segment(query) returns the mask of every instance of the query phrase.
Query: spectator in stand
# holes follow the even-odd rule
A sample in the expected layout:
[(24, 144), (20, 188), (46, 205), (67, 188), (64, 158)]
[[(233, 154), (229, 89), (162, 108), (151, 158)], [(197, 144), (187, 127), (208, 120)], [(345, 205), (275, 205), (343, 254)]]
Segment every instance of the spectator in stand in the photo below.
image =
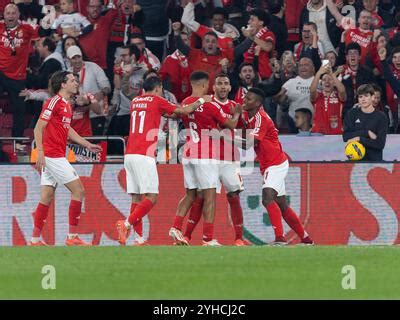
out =
[(130, 43), (137, 46), (138, 49), (140, 50), (141, 54), (139, 61), (141, 64), (141, 62), (145, 63), (148, 67), (148, 69), (153, 69), (158, 71), (160, 69), (161, 65), (160, 61), (156, 55), (152, 53), (152, 51), (146, 47), (146, 41), (144, 36), (140, 33), (136, 33), (131, 35)]
[(146, 0), (136, 0), (136, 4), (140, 6), (143, 12), (144, 20), (142, 28), (143, 32), (145, 36), (146, 44), (150, 51), (154, 53), (157, 58), (161, 61), (165, 58), (166, 52), (166, 46), (168, 35), (170, 29), (169, 24), (169, 19), (167, 15), (167, 9), (169, 1), (161, 0), (154, 0), (150, 1)]
[(357, 88), (361, 85), (375, 82), (372, 72), (369, 68), (365, 66), (360, 64), (361, 50), (360, 46), (356, 43), (350, 43), (346, 48), (346, 63), (344, 66), (343, 71), (341, 76), (341, 80), (346, 89), (346, 97), (347, 97), (343, 112), (343, 116), (345, 116), (346, 112), (353, 107), (356, 102), (356, 96)]
[[(385, 29), (391, 28), (396, 25), (395, 19), (396, 11), (395, 1), (389, 0), (381, 0), (379, 1), (378, 2), (378, 16), (382, 18), (383, 24), (381, 27)], [(397, 5), (400, 5), (399, 1), (397, 1)]]
[[(322, 66), (317, 72), (310, 86), (310, 100), (314, 108), (314, 117), (312, 131), (326, 135), (342, 134), (343, 130), (342, 119), (342, 115), (343, 105), (346, 100), (346, 90), (342, 83), (337, 78), (338, 73), (333, 73), (329, 63)], [(322, 90), (318, 90), (318, 86), (321, 79), (322, 85)]]
[(389, 30), (388, 31), (389, 38), (391, 46), (393, 47), (400, 46), (400, 11), (396, 13), (394, 20), (394, 27)]
[[(70, 61), (68, 58), (66, 53), (69, 47), (74, 46), (78, 46), (80, 49), (81, 47), (77, 38), (70, 36), (66, 36), (68, 37), (63, 38), (61, 42), (61, 53), (64, 61), (63, 70), (67, 70), (70, 69)], [(89, 59), (86, 57), (84, 52), (82, 52), (83, 56), (83, 59), (86, 61)]]
[(175, 24), (174, 33), (174, 40), (179, 51), (188, 57), (190, 70), (203, 71), (209, 73), (209, 94), (213, 92), (213, 87), (215, 75), (222, 72), (228, 73), (229, 60), (227, 55), (218, 48), (217, 40), (218, 42), (218, 36), (214, 32), (210, 32), (205, 35), (202, 40), (202, 49), (197, 49), (187, 46), (183, 41), (180, 35), (181, 32), (179, 27)]
[(312, 113), (309, 109), (305, 108), (300, 108), (295, 110), (295, 125), (298, 131), (297, 137), (298, 136), (306, 136), (319, 135), (312, 132), (312, 117), (313, 117)]
[(27, 73), (27, 79), (26, 83), (28, 88), (39, 89), (47, 89), (50, 78), (54, 72), (61, 70), (64, 62), (61, 54), (55, 51), (56, 45), (52, 39), (48, 37), (44, 37), (46, 38), (42, 38), (36, 42), (36, 49), (40, 57), (43, 61), (39, 69), (37, 74)]
[(107, 69), (106, 55), (108, 42), (111, 32), (111, 27), (118, 15), (118, 10), (114, 9), (110, 9), (103, 15), (101, 15), (103, 4), (103, 0), (89, 0), (87, 7), (88, 19), (93, 26), (93, 31), (80, 37), (80, 43), (83, 50), (90, 60), (98, 65), (103, 69)]
[(378, 11), (378, 4), (379, 0), (362, 0), (362, 2), (364, 9), (365, 10), (370, 13), (371, 21), (370, 20), (372, 29), (381, 29), (384, 24), (384, 22)]
[(299, 35), (302, 29), (299, 28), (300, 22), (301, 13), (303, 9), (307, 3), (307, 0), (285, 0), (285, 5), (288, 10), (285, 11), (285, 23), (287, 27), (288, 31), (288, 41), (289, 49), (293, 50), (294, 44), (298, 43), (301, 39)]
[[(109, 81), (104, 72), (98, 65), (92, 62), (83, 61), (82, 52), (78, 46), (70, 46), (67, 51), (67, 56), (70, 60), (71, 68), (69, 70), (79, 75), (79, 91), (82, 95), (89, 94), (93, 95), (96, 101), (100, 104), (101, 108), (100, 112), (95, 112), (91, 110), (89, 116), (93, 135), (104, 135), (105, 114), (107, 113), (107, 96), (111, 91), (111, 87)], [(86, 107), (90, 107), (91, 103), (87, 103)]]
[(375, 92), (373, 101), (373, 105), (376, 110), (381, 111), (385, 114), (388, 120), (388, 133), (395, 133), (394, 126), (393, 115), (390, 107), (382, 101), (382, 89), (379, 85), (375, 84), (372, 84), (373, 87)]
[(310, 101), (310, 87), (314, 76), (315, 70), (311, 59), (305, 57), (300, 59), (298, 67), (298, 76), (284, 83), (280, 92), (277, 97), (277, 99), (283, 110), (283, 111), (288, 112), (288, 121), (289, 133), (297, 133), (297, 129), (294, 122), (295, 110), (299, 108), (308, 108), (312, 113), (314, 112), (313, 107)]
[(107, 75), (109, 79), (113, 79), (113, 72), (116, 51), (118, 47), (129, 45), (129, 40), (132, 33), (140, 32), (140, 27), (143, 22), (144, 17), (140, 5), (134, 4), (132, 0), (118, 0), (118, 15), (113, 24), (111, 28), (111, 32), (107, 49)]
[(267, 25), (269, 25), (269, 16), (264, 10), (256, 9), (249, 13), (250, 16), (247, 28), (243, 28), (242, 31), (243, 35), (247, 38), (235, 51), (235, 57), (237, 57), (239, 52), (245, 51), (243, 55), (244, 61), (252, 63), (254, 61), (256, 45), (261, 48), (259, 58), (259, 66), (258, 70), (262, 80), (267, 79), (272, 75), (272, 69), (269, 61), (275, 46), (275, 35), (268, 29)]
[(366, 151), (363, 161), (383, 161), (383, 150), (385, 145), (388, 125), (388, 119), (384, 113), (375, 109), (373, 105), (375, 91), (372, 85), (366, 84), (361, 86), (357, 89), (358, 107), (351, 109), (345, 116), (344, 123), (343, 142), (358, 141), (365, 147)]
[[(29, 53), (31, 49), (31, 42), (38, 39), (38, 29), (26, 23), (19, 21), (19, 12), (18, 7), (14, 4), (8, 4), (4, 10), (4, 21), (0, 21), (0, 31), (2, 35), (0, 42), (0, 87), (9, 94), (13, 111), (13, 121), (12, 136), (20, 137), (24, 135), (25, 105), (24, 98), (18, 95), (25, 87), (25, 82), (27, 74), (27, 69)], [(25, 145), (17, 143), (15, 148), (19, 151), (24, 151)]]
[[(163, 87), (169, 89), (177, 98), (178, 102), (182, 102), (186, 97), (190, 96), (191, 92), (190, 77), (191, 71), (187, 57), (180, 52), (177, 48), (172, 54), (167, 56), (160, 69), (159, 75), (163, 81)], [(183, 42), (188, 46), (190, 45), (190, 41), (186, 33), (181, 33), (181, 37)], [(181, 26), (180, 22), (173, 22), (173, 29)]]
[[(144, 63), (139, 61), (141, 54), (139, 49), (134, 45), (120, 47), (119, 56), (116, 61), (114, 69), (114, 90), (111, 102), (111, 108), (110, 112), (114, 115), (111, 120), (108, 130), (108, 135), (113, 135), (128, 136), (129, 132), (130, 118), (130, 106), (131, 100), (142, 92), (143, 76), (148, 69), (147, 65)], [(109, 153), (122, 154), (123, 150), (120, 144), (110, 143)]]
[(341, 33), (340, 29), (337, 27), (335, 18), (327, 7), (326, 0), (309, 0), (307, 4), (302, 11), (300, 18), (300, 30), (303, 30), (303, 25), (307, 22), (313, 22), (317, 25), (318, 33), (318, 37), (321, 42), (323, 46), (323, 52), (333, 51), (338, 45), (340, 41), (340, 37)]
[(288, 29), (286, 25), (284, 17), (286, 8), (284, 0), (268, 0), (268, 6), (270, 14), (270, 28), (276, 38), (275, 49), (277, 53), (277, 58), (279, 59), (284, 51), (289, 48), (287, 41), (288, 39)]
[(182, 15), (181, 22), (191, 31), (202, 39), (208, 32), (212, 31), (216, 33), (218, 37), (218, 46), (222, 51), (228, 55), (230, 61), (234, 60), (233, 59), (234, 41), (239, 39), (240, 35), (239, 31), (235, 27), (231, 25), (226, 23), (227, 17), (228, 17), (227, 12), (224, 8), (219, 7), (215, 8), (212, 14), (211, 22), (212, 28), (202, 25), (195, 20), (195, 16), (194, 11), (196, 6), (190, 1), (185, 7)]
[(353, 42), (359, 44), (361, 49), (360, 63), (363, 64), (365, 63), (366, 59), (370, 52), (372, 38), (373, 36), (373, 31), (371, 31), (371, 13), (366, 10), (362, 10), (359, 16), (358, 21), (358, 28), (351, 28), (347, 30), (343, 33), (344, 41), (345, 46), (346, 46)]
[(336, 51), (330, 51), (326, 53), (324, 57), (325, 60), (328, 60), (333, 72), (335, 72), (336, 71), (338, 67), (337, 60), (337, 55)]
[(239, 67), (239, 82), (236, 89), (235, 87), (232, 91), (235, 92), (234, 101), (242, 105), (244, 103), (244, 99), (249, 89), (256, 86), (259, 82), (260, 79), (258, 73), (256, 72), (252, 63), (242, 63)]
[(75, 11), (74, 6), (74, 0), (60, 0), (60, 7), (62, 14), (56, 18), (54, 22), (51, 27), (52, 32), (61, 35), (62, 37), (71, 36), (78, 38), (79, 36), (87, 34), (93, 30), (93, 26), (88, 19), (81, 14)]
[(295, 45), (294, 50), (294, 54), (297, 62), (303, 57), (307, 57), (313, 60), (314, 66), (319, 69), (321, 63), (321, 59), (324, 55), (324, 51), (322, 43), (318, 39), (317, 26), (314, 22), (308, 22), (303, 25), (302, 34), (302, 41)]
[(295, 60), (295, 57), (292, 51), (287, 50), (282, 54), (280, 62), (281, 70), (281, 78), (283, 82), (285, 82), (297, 76), (297, 64)]
[(378, 52), (381, 63), (382, 64), (383, 76), (386, 81), (386, 86), (387, 102), (391, 110), (393, 118), (393, 133), (399, 133), (400, 112), (399, 111), (399, 101), (398, 97), (400, 96), (400, 47), (398, 47), (393, 50), (392, 55), (392, 61), (391, 65), (386, 59), (387, 52), (385, 48), (381, 48)]

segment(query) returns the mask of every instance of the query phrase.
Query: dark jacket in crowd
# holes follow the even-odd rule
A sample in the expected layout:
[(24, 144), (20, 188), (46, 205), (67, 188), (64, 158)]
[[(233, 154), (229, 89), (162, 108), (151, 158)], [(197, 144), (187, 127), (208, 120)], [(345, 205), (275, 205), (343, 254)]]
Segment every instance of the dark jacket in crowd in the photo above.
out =
[(143, 32), (147, 37), (161, 37), (167, 35), (169, 31), (169, 20), (167, 12), (167, 7), (168, 1), (162, 0), (137, 0), (137, 4), (141, 6), (144, 17), (144, 21), (142, 26)]
[[(346, 115), (344, 121), (344, 128), (343, 137), (344, 143), (355, 137), (360, 137), (360, 143), (365, 147), (366, 151), (363, 161), (383, 161), (383, 150), (385, 145), (388, 125), (388, 119), (384, 113), (376, 110), (371, 113), (364, 113), (359, 106), (350, 110)], [(378, 136), (376, 139), (370, 139), (368, 132), (369, 130)]]

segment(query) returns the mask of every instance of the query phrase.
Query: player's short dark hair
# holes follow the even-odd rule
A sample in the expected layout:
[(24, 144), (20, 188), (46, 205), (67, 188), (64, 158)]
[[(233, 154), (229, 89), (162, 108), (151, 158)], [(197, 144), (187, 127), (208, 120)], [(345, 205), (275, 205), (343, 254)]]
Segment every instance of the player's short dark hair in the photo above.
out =
[(217, 39), (218, 39), (218, 35), (213, 31), (211, 31), (207, 32), (204, 36), (204, 37), (208, 35), (210, 35), (216, 38)]
[(153, 91), (154, 90), (158, 87), (162, 87), (162, 81), (160, 77), (156, 76), (153, 76), (146, 79), (143, 84), (143, 88), (145, 92)]
[(239, 67), (239, 69), (238, 67), (239, 73), (240, 73), (243, 67), (247, 66), (251, 66), (255, 72), (255, 70), (254, 65), (252, 63), (248, 62), (243, 62)]
[(254, 16), (258, 18), (259, 20), (264, 22), (264, 26), (268, 26), (270, 23), (270, 19), (268, 14), (265, 10), (261, 9), (254, 9), (249, 12), (249, 16)]
[(49, 84), (49, 90), (52, 95), (58, 94), (62, 87), (62, 84), (67, 82), (69, 73), (70, 74), (72, 74), (72, 72), (63, 70), (59, 71), (57, 71), (50, 77)]
[(345, 52), (346, 56), (350, 50), (358, 50), (358, 51), (361, 56), (361, 48), (359, 44), (354, 42), (352, 42), (346, 46)]
[(225, 73), (220, 73), (215, 76), (215, 80), (218, 78), (228, 78), (230, 80), (229, 76)]
[(201, 71), (195, 71), (191, 73), (190, 77), (190, 81), (191, 83), (196, 82), (202, 80), (209, 80), (209, 74), (207, 72)]
[(271, 14), (275, 14), (279, 13), (284, 5), (284, 1), (282, 0), (268, 0), (268, 9)]
[(213, 17), (215, 15), (222, 15), (226, 21), (228, 18), (228, 13), (224, 8), (220, 7), (216, 7), (213, 11), (211, 16)]
[(360, 85), (357, 90), (357, 96), (371, 94), (369, 95), (374, 95), (375, 91), (375, 90), (372, 84), (362, 84), (364, 85)]
[(265, 94), (263, 90), (257, 87), (253, 87), (249, 89), (248, 92), (250, 92), (254, 94), (258, 97), (260, 102), (263, 103), (265, 99)]
[(49, 37), (45, 37), (43, 40), (43, 44), (42, 42), (43, 47), (47, 47), (49, 51), (49, 52), (53, 53), (55, 51), (56, 47), (56, 43)]
[(305, 114), (306, 114), (309, 119), (312, 119), (312, 112), (307, 108), (299, 108), (295, 110), (295, 113), (298, 112)]

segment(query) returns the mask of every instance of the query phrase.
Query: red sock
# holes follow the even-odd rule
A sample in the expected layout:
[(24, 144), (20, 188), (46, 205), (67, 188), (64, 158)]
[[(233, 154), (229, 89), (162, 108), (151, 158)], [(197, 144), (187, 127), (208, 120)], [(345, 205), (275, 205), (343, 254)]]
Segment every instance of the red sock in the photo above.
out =
[(128, 218), (129, 223), (134, 226), (138, 224), (141, 220), (151, 209), (154, 205), (148, 198), (144, 198), (140, 203), (138, 203), (134, 211), (135, 212), (132, 212)]
[(173, 227), (174, 228), (180, 230), (182, 230), (182, 228), (184, 217), (183, 217), (176, 215), (174, 220)]
[(267, 209), (271, 224), (272, 224), (276, 238), (281, 237), (283, 237), (283, 232), (282, 219), (281, 221), (282, 215), (281, 210), (275, 201), (273, 201), (267, 205), (266, 208)]
[(202, 210), (204, 199), (198, 198), (196, 198), (191, 207), (191, 208), (186, 228), (186, 231), (184, 235), (190, 239), (194, 230), (201, 218), (202, 214)]
[(42, 229), (43, 229), (48, 213), (49, 207), (39, 202), (39, 203), (34, 214), (34, 227), (32, 237), (40, 237)]
[[(141, 218), (140, 220), (137, 224), (133, 226), (133, 228), (136, 234), (141, 237), (143, 236), (143, 223)], [(133, 203), (131, 204), (130, 213), (133, 213), (138, 203)]]
[(291, 229), (295, 231), (296, 233), (300, 238), (301, 239), (303, 239), (305, 235), (305, 231), (298, 217), (293, 210), (289, 207), (286, 210), (282, 215), (287, 224), (289, 225)]
[(213, 240), (214, 225), (215, 224), (211, 223), (204, 222), (203, 225), (203, 241), (209, 241)]
[(231, 217), (233, 225), (235, 232), (235, 239), (243, 239), (243, 213), (242, 208), (240, 202), (240, 198), (237, 194), (233, 197), (227, 197), (230, 206), (231, 212)]
[(82, 203), (81, 201), (73, 200), (73, 198), (70, 202), (69, 211), (69, 233), (74, 234), (76, 234), (80, 216), (81, 213)]

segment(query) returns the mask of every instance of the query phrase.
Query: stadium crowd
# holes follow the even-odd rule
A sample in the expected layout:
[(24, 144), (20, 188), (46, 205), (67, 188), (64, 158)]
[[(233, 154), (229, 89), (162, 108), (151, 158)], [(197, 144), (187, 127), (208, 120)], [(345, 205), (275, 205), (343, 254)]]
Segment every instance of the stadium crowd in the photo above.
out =
[[(53, 94), (48, 91), (48, 79), (57, 70), (72, 70), (79, 78), (79, 91), (73, 102), (74, 109), (71, 126), (82, 136), (111, 135), (128, 136), (129, 130), (131, 100), (142, 93), (144, 79), (157, 74), (164, 82), (164, 98), (177, 104), (191, 95), (190, 76), (193, 71), (205, 71), (210, 75), (209, 94), (213, 94), (213, 85), (216, 75), (223, 73), (229, 75), (231, 86), (229, 98), (241, 104), (249, 88), (257, 87), (263, 90), (266, 96), (264, 108), (282, 133), (298, 134), (302, 136), (342, 134), (351, 121), (345, 117), (357, 104), (357, 88), (364, 84), (374, 84), (374, 108), (384, 113), (386, 121), (379, 121), (379, 134), (400, 133), (398, 103), (400, 68), (400, 0), (308, 0), (200, 0), (120, 0), (116, 1), (88, 0), (74, 1), (70, 0), (50, 1), (23, 0), (19, 1), (0, 1), (0, 8), (3, 20), (0, 24), (0, 86), (1, 102), (0, 135), (17, 137), (30, 136), (41, 111), (43, 102)], [(164, 118), (161, 125), (163, 135), (168, 136), (172, 128), (183, 128), (178, 120)], [(384, 144), (384, 137), (365, 130), (363, 140), (380, 140)], [(7, 113), (12, 114), (12, 130), (5, 127)], [(122, 153), (117, 145), (109, 144), (109, 153)], [(24, 152), (28, 147), (22, 143), (16, 143), (17, 151)]]

